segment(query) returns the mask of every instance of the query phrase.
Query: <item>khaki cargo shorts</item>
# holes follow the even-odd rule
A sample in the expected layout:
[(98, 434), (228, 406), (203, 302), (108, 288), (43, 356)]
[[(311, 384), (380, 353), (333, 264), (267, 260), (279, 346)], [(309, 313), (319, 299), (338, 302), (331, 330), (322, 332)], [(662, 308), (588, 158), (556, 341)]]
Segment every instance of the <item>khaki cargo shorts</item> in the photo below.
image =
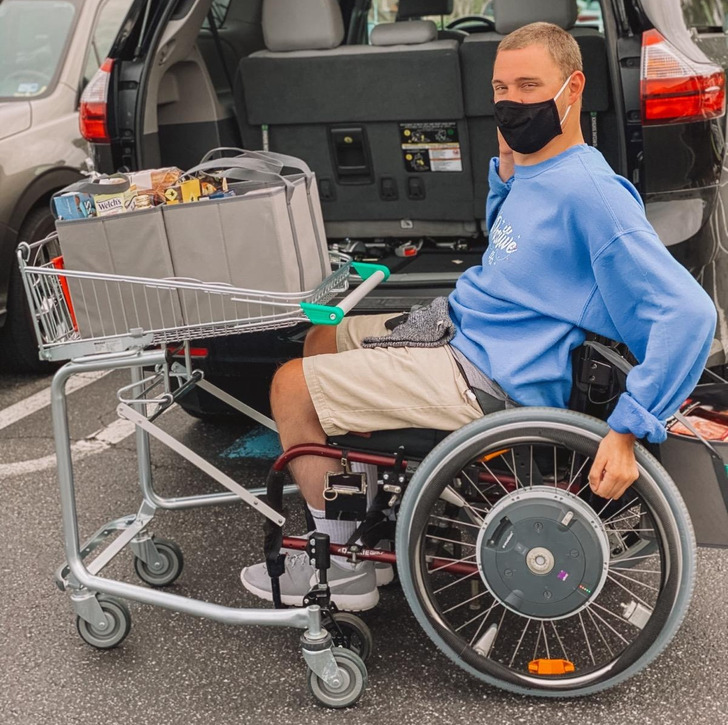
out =
[(453, 430), (484, 416), (447, 345), (436, 348), (407, 347), (361, 348), (361, 340), (366, 337), (387, 335), (385, 322), (396, 314), (354, 316), (343, 320), (336, 332), (337, 353), (312, 356), (303, 359), (304, 376), (321, 425), (328, 436), (341, 435), (348, 432), (367, 432), (411, 427)]

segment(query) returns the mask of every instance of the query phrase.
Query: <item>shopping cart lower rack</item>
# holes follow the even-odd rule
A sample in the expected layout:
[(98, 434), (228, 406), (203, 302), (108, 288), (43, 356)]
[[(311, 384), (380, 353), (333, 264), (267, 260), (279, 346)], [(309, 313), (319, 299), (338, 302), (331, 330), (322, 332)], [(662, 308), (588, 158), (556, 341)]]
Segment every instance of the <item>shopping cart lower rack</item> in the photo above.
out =
[[(58, 586), (69, 593), (81, 638), (102, 650), (118, 645), (130, 631), (130, 614), (123, 600), (150, 604), (228, 624), (288, 626), (304, 630), (301, 643), (312, 692), (322, 703), (339, 708), (356, 702), (366, 686), (366, 666), (356, 652), (332, 646), (332, 635), (322, 625), (322, 610), (316, 603), (301, 609), (231, 608), (156, 590), (176, 580), (182, 569), (182, 555), (176, 544), (152, 537), (146, 530), (157, 509), (180, 509), (243, 501), (279, 526), (285, 518), (259, 498), (264, 489), (246, 489), (157, 426), (153, 421), (194, 384), (274, 430), (274, 422), (203, 379), (201, 373), (192, 369), (189, 340), (288, 327), (308, 320), (320, 324), (336, 324), (351, 308), (390, 273), (385, 267), (340, 260), (340, 267), (312, 291), (294, 294), (249, 290), (185, 279), (154, 279), (63, 269), (58, 257), (57, 238), (53, 235), (39, 242), (19, 245), (18, 259), (42, 359), (68, 362), (56, 372), (51, 387), (53, 425), (62, 512), (66, 561), (56, 574)], [(65, 388), (68, 378), (83, 372), (129, 369), (132, 382), (118, 391), (118, 415), (135, 423), (142, 503), (137, 513), (105, 523), (88, 541), (80, 544)], [(158, 439), (222, 485), (228, 492), (172, 498), (162, 497), (153, 488), (150, 458), (150, 435)], [(135, 571), (152, 589), (102, 577), (101, 570), (128, 545), (135, 556)], [(354, 271), (364, 280), (334, 307), (324, 303), (347, 290), (350, 276)], [(185, 362), (176, 362), (169, 354), (169, 343), (179, 343)], [(367, 627), (350, 615), (345, 615), (348, 628)], [(92, 562), (85, 561), (103, 545)]]

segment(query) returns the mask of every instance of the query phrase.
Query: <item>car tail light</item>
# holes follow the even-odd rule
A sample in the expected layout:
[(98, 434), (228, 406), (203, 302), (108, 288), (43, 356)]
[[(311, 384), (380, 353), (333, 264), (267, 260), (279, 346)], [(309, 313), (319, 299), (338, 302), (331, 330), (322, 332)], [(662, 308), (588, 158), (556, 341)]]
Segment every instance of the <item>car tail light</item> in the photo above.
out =
[[(209, 353), (208, 349), (203, 347), (189, 347), (189, 354), (191, 358), (203, 359), (207, 357)], [(183, 346), (176, 347), (172, 346), (168, 346), (168, 351), (174, 358), (185, 358), (185, 351)]]
[(719, 66), (706, 63), (697, 63), (688, 58), (669, 43), (657, 30), (651, 29), (642, 34), (641, 85), (642, 119), (644, 125), (653, 124), (681, 123), (705, 120), (722, 116), (725, 112), (725, 73)]
[(113, 66), (113, 60), (107, 58), (88, 84), (82, 94), (80, 104), (80, 127), (81, 135), (88, 141), (100, 143), (106, 143), (110, 142), (107, 123), (107, 97), (111, 73)]

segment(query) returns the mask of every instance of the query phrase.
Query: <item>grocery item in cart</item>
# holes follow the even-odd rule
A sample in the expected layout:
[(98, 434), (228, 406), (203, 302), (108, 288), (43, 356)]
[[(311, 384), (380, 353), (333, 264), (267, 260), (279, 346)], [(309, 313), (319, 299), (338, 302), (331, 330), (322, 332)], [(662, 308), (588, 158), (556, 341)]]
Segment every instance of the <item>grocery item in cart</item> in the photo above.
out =
[(166, 167), (162, 168), (145, 170), (126, 174), (131, 184), (136, 186), (138, 194), (150, 195), (155, 203), (161, 204), (165, 203), (165, 193), (166, 189), (174, 185), (182, 174), (182, 170), (176, 167)]
[(190, 178), (168, 187), (164, 191), (165, 204), (175, 204), (195, 202), (199, 200), (201, 196), (201, 187), (199, 179), (195, 178)]
[(96, 211), (92, 194), (80, 192), (74, 192), (64, 193), (53, 198), (53, 213), (57, 219), (84, 219), (92, 216), (96, 216)]
[(137, 193), (136, 187), (124, 176), (102, 179), (98, 181), (99, 186), (104, 187), (104, 191), (92, 195), (97, 217), (119, 214), (133, 210)]

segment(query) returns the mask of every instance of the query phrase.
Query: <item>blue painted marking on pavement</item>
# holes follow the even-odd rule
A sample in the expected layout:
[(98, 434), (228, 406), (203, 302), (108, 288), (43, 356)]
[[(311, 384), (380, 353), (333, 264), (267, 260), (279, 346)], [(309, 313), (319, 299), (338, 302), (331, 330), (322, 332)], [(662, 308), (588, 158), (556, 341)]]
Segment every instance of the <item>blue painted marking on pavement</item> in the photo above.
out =
[(279, 437), (277, 433), (263, 426), (257, 426), (248, 432), (220, 454), (221, 457), (233, 459), (242, 458), (275, 459), (282, 453), (282, 449)]

